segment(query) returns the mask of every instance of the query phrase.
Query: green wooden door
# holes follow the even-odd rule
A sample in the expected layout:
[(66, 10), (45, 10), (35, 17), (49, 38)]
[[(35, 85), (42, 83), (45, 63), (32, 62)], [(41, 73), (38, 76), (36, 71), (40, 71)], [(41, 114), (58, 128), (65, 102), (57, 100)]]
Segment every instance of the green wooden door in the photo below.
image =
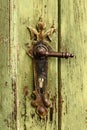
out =
[[(86, 130), (87, 128), (87, 84), (87, 66), (87, 54), (86, 50), (87, 44), (87, 10), (86, 5), (87, 7), (87, 1), (85, 0), (35, 0), (0, 0), (0, 130), (60, 130)], [(55, 51), (68, 51), (74, 53), (75, 57), (72, 59), (65, 59), (49, 58), (48, 65), (48, 80), (47, 91), (49, 98), (51, 102), (51, 106), (48, 110), (48, 114), (46, 118), (42, 119), (35, 113), (35, 108), (31, 106), (31, 101), (33, 100), (31, 96), (33, 89), (33, 70), (32, 59), (26, 55), (26, 48), (25, 44), (29, 43), (30, 47), (33, 44), (26, 26), (31, 26), (35, 27), (37, 23), (40, 16), (42, 16), (46, 22), (46, 30), (48, 30), (54, 22), (57, 32), (52, 36), (50, 44)]]

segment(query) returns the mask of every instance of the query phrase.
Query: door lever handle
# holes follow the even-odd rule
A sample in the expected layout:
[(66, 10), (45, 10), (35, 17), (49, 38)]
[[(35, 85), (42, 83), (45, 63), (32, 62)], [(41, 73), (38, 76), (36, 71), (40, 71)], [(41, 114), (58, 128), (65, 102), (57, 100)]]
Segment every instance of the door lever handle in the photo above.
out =
[[(54, 33), (56, 29), (55, 28), (53, 24), (50, 29), (50, 30), (46, 31), (48, 32), (43, 33), (43, 31), (45, 28), (46, 27), (44, 22), (43, 22), (42, 18), (40, 18), (38, 23), (37, 25), (37, 29), (35, 29), (31, 27), (27, 27), (28, 31), (30, 32), (31, 36), (33, 39), (33, 45), (27, 50), (27, 54), (33, 59), (33, 65), (34, 81), (34, 89), (33, 93), (35, 96), (35, 100), (31, 103), (35, 108), (36, 106), (36, 111), (38, 115), (42, 118), (46, 116), (48, 112), (48, 106), (49, 108), (51, 104), (46, 97), (47, 78), (48, 66), (48, 57), (52, 57), (65, 58), (74, 57), (74, 55), (70, 53), (64, 52), (54, 52), (48, 43), (49, 39), (49, 36), (53, 34)], [(47, 40), (48, 37), (48, 42)]]
[(69, 58), (69, 57), (73, 58), (75, 56), (73, 54), (66, 52), (58, 52), (50, 51), (50, 52), (45, 50), (43, 47), (41, 48), (37, 48), (39, 49), (35, 50), (35, 53), (34, 51), (35, 55), (40, 56), (38, 57), (44, 56), (48, 57), (52, 57), (65, 58)]

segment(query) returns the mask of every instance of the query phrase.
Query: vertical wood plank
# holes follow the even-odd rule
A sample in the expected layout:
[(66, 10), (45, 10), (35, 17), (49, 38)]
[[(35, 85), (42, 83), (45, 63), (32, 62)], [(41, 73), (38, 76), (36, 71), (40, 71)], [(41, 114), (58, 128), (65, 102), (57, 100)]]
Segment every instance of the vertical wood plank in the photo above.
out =
[(87, 79), (86, 81), (87, 75), (87, 50), (86, 52), (87, 44), (87, 10), (86, 5), (87, 7), (87, 1), (85, 0), (64, 0), (66, 1), (61, 0), (61, 50), (63, 51), (67, 51), (71, 52), (75, 54), (75, 58), (66, 60), (66, 59), (61, 60), (61, 73), (62, 91), (62, 96), (63, 100), (62, 107), (62, 125), (61, 130), (78, 130), (76, 129), (82, 130), (86, 130), (87, 128)]
[(20, 129), (18, 127), (19, 122), (18, 119), (18, 100), (19, 102), (18, 97), (18, 91), (17, 76), (17, 59), (18, 43), (18, 35), (17, 31), (18, 33), (17, 29), (18, 31), (17, 24), (17, 1), (15, 0), (10, 0), (9, 3), (9, 9), (10, 7), (9, 12), (9, 16), (10, 22), (9, 20), (10, 27), (9, 31), (10, 39), (10, 46), (9, 44), (10, 50), (10, 66), (11, 64), (10, 72), (10, 76), (12, 85), (13, 97), (13, 113), (12, 111), (13, 115), (11, 116), (13, 116), (13, 120), (14, 128), (16, 130)]
[(13, 69), (12, 64), (12, 60), (10, 58), (14, 57), (12, 55), (10, 41), (10, 2), (9, 0), (5, 1), (7, 0), (1, 0), (0, 3), (0, 130), (16, 130), (16, 124), (15, 113), (15, 109), (14, 104), (15, 104), (14, 100), (15, 96), (14, 91), (14, 86), (12, 80), (12, 71)]
[[(31, 105), (31, 101), (33, 100), (31, 97), (32, 92), (34, 88), (33, 87), (33, 76), (32, 59), (26, 55), (26, 50), (25, 44), (28, 43), (31, 47), (32, 42), (30, 38), (30, 35), (26, 27), (28, 26), (32, 26), (35, 27), (37, 23), (40, 16), (42, 16), (45, 20), (47, 24), (47, 28), (48, 30), (53, 23), (54, 22), (56, 28), (57, 28), (58, 16), (58, 2), (57, 0), (51, 1), (53, 0), (26, 0), (26, 2), (25, 2), (22, 0), (20, 1), (18, 0), (17, 3), (18, 12), (17, 10), (18, 32), (18, 49), (19, 47), (17, 59), (18, 64), (17, 68), (18, 82), (17, 87), (18, 85), (18, 98), (19, 102), (18, 113), (19, 126), (19, 130), (40, 130), (38, 129), (47, 130), (57, 130), (58, 128), (58, 80), (57, 63), (57, 59), (51, 58), (49, 59), (48, 76), (48, 85), (47, 89), (49, 93), (50, 97), (51, 102), (52, 100), (52, 105), (50, 109), (48, 110), (49, 112), (47, 118), (41, 120), (35, 112), (35, 107), (34, 109)], [(52, 42), (50, 43), (54, 50), (57, 50), (58, 46), (58, 41), (57, 34), (58, 33), (54, 34), (52, 38)]]

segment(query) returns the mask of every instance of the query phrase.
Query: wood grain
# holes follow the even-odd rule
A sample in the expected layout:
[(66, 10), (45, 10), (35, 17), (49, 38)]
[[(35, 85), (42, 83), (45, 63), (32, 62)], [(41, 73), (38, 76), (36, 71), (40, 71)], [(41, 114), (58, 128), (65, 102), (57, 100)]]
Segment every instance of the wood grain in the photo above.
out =
[[(57, 69), (57, 59), (51, 58), (49, 59), (48, 76), (48, 83), (47, 90), (49, 94), (50, 97), (49, 97), (52, 103), (51, 108), (47, 111), (49, 111), (48, 116), (44, 119), (40, 119), (38, 115), (36, 114), (35, 110), (36, 109), (31, 106), (31, 102), (33, 99), (31, 96), (33, 89), (34, 91), (33, 80), (33, 68), (32, 59), (28, 56), (26, 54), (26, 49), (27, 49), (25, 45), (27, 43), (29, 43), (30, 47), (32, 45), (32, 41), (30, 37), (30, 35), (27, 29), (27, 26), (30, 26), (35, 27), (37, 23), (40, 16), (42, 16), (47, 24), (46, 30), (48, 30), (54, 22), (56, 29), (58, 25), (57, 20), (58, 22), (58, 2), (57, 0), (51, 1), (53, 0), (30, 0), (26, 0), (26, 2), (18, 0), (17, 5), (18, 10), (17, 12), (18, 30), (18, 44), (19, 48), (18, 52), (19, 54), (17, 62), (18, 64), (17, 68), (18, 82), (18, 95), (19, 105), (18, 110), (19, 128), (21, 130), (41, 130), (39, 129), (46, 130), (57, 130), (58, 128), (58, 79), (57, 74), (58, 76)], [(58, 42), (57, 33), (55, 33), (52, 38), (52, 42), (50, 43), (54, 50), (57, 50), (58, 46)]]
[(11, 47), (10, 40), (10, 4), (8, 0), (7, 1), (3, 0), (1, 0), (0, 3), (0, 130), (15, 130), (16, 128), (16, 110), (15, 108), (16, 104), (15, 99), (16, 101), (15, 96), (15, 85), (12, 79), (13, 75), (12, 77), (13, 68), (15, 67), (12, 67), (13, 61), (10, 59), (13, 59)]
[(62, 96), (64, 103), (63, 101), (62, 108), (62, 125), (61, 130), (78, 130), (76, 129), (82, 130), (86, 130), (87, 128), (87, 123), (86, 125), (87, 119), (86, 121), (87, 113), (87, 71), (87, 50), (86, 52), (87, 44), (87, 10), (86, 5), (87, 7), (87, 1), (85, 0), (64, 0), (66, 1), (61, 0), (61, 50), (71, 52), (75, 54), (75, 58), (66, 60), (66, 59), (61, 60), (61, 74), (62, 92)]
[[(87, 75), (87, 50), (86, 52), (87, 44), (87, 0), (72, 0), (71, 1), (67, 0), (63, 1), (54, 0), (26, 0), (25, 2), (22, 0), (21, 1), (17, 0), (10, 0), (4, 1), (6, 0), (1, 0), (0, 3), (0, 130), (41, 130), (39, 129), (46, 130), (86, 130), (87, 126), (87, 79), (86, 81)], [(32, 59), (26, 55), (26, 48), (25, 44), (28, 43), (31, 47), (32, 41), (26, 26), (31, 26), (35, 27), (40, 16), (42, 16), (46, 22), (47, 26), (46, 30), (48, 30), (54, 21), (57, 31), (52, 38), (52, 42), (50, 43), (54, 50), (67, 51), (74, 53), (75, 57), (72, 59), (64, 59), (57, 61), (57, 59), (49, 58), (48, 77), (48, 83), (47, 90), (49, 94), (49, 97), (52, 102), (52, 106), (49, 110), (48, 116), (44, 119), (40, 119), (38, 115), (35, 113), (35, 109), (31, 105), (31, 101), (33, 100), (31, 96), (33, 89), (33, 70)], [(59, 96), (58, 93), (58, 88), (59, 90)], [(60, 104), (58, 104), (58, 99), (59, 101)], [(57, 44), (59, 40), (59, 45)]]

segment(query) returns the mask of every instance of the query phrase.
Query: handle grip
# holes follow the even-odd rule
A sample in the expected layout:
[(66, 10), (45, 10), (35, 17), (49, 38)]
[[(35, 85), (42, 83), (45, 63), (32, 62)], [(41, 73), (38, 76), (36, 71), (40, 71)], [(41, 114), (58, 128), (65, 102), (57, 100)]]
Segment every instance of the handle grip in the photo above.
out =
[(68, 57), (72, 58), (75, 57), (73, 56), (75, 55), (67, 52), (59, 52), (49, 51), (51, 52), (46, 51), (46, 49), (42, 47), (43, 48), (37, 48), (37, 51), (36, 49), (35, 55), (36, 55), (40, 57), (42, 56), (51, 57), (64, 58), (70, 58)]

